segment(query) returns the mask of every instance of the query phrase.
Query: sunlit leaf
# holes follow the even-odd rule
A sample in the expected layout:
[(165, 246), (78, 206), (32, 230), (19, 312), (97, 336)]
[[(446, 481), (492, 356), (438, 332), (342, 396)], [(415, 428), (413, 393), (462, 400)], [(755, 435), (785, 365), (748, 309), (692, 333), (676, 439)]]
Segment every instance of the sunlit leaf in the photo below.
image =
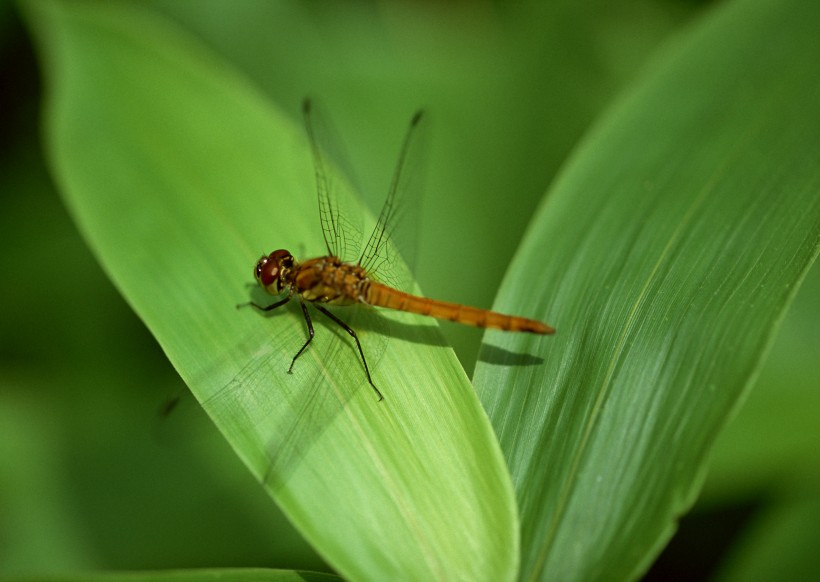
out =
[[(517, 562), (517, 528), (511, 483), (491, 428), (462, 370), (433, 325), (397, 315), (394, 335), (373, 376), (386, 398), (379, 403), (366, 383), (356, 352), (344, 334), (317, 321), (317, 338), (290, 375), (284, 372), (306, 336), (298, 305), (264, 317), (253, 310), (237, 311), (235, 304), (249, 300), (252, 266), (261, 253), (278, 247), (318, 254), (322, 248), (308, 147), (297, 119), (298, 102), (285, 107), (293, 117), (262, 98), (246, 80), (170, 25), (124, 4), (33, 2), (28, 5), (48, 74), (47, 140), (54, 176), (85, 238), (116, 285), (157, 338), (168, 357), (241, 458), (266, 487), (300, 531), (339, 572), (349, 578), (512, 578)], [(402, 132), (405, 120), (398, 118), (395, 131)]]

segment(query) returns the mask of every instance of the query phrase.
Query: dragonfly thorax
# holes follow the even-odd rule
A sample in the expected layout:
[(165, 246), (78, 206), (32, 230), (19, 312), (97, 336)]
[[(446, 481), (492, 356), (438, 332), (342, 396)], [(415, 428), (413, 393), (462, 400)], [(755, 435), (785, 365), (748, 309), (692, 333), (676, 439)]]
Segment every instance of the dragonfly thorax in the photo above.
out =
[(289, 251), (283, 249), (279, 249), (267, 255), (263, 255), (258, 261), (254, 271), (254, 275), (260, 286), (268, 292), (275, 295), (281, 294), (285, 290), (289, 290), (293, 271), (298, 268), (298, 264)]

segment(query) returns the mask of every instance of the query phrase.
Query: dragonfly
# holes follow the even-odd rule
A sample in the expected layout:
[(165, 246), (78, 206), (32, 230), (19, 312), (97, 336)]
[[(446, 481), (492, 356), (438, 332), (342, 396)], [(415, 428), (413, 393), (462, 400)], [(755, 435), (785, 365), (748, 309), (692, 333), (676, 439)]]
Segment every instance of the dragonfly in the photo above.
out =
[(308, 304), (342, 328), (355, 342), (369, 384), (380, 401), (385, 397), (374, 382), (357, 332), (324, 305), (341, 306), (360, 305), (398, 310), (482, 328), (538, 334), (553, 334), (554, 328), (539, 321), (464, 305), (431, 299), (402, 291), (380, 280), (377, 273), (380, 267), (389, 262), (390, 230), (396, 216), (397, 200), (410, 147), (424, 112), (419, 110), (413, 116), (403, 142), (387, 196), (375, 226), (362, 252), (356, 260), (346, 261), (341, 257), (351, 235), (348, 222), (340, 213), (340, 206), (329, 186), (328, 166), (325, 147), (318, 142), (311, 99), (305, 99), (302, 104), (302, 113), (314, 163), (320, 218), (327, 255), (299, 262), (289, 250), (279, 249), (262, 256), (254, 266), (254, 277), (263, 290), (281, 298), (268, 306), (249, 301), (236, 307), (250, 306), (264, 312), (275, 310), (297, 297), (307, 326), (308, 338), (292, 359), (288, 373), (292, 373), (296, 361), (309, 347), (315, 335)]

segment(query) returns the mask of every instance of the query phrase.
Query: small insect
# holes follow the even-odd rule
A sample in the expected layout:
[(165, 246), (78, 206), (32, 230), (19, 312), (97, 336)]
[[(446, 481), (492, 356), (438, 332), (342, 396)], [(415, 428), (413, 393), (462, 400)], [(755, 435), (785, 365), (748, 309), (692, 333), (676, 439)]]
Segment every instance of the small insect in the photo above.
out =
[(368, 382), (380, 400), (384, 397), (373, 382), (362, 345), (355, 330), (322, 305), (361, 304), (399, 310), (483, 328), (551, 335), (555, 329), (539, 321), (409, 294), (378, 281), (376, 270), (386, 261), (390, 227), (395, 217), (397, 191), (401, 189), (403, 171), (409, 148), (423, 115), (421, 110), (413, 116), (402, 146), (389, 191), (377, 223), (357, 261), (345, 262), (340, 258), (350, 236), (345, 218), (339, 215), (339, 206), (329, 186), (323, 150), (316, 138), (311, 101), (307, 99), (303, 101), (302, 111), (315, 167), (320, 218), (328, 255), (300, 262), (287, 250), (280, 249), (261, 257), (256, 264), (253, 276), (266, 292), (283, 297), (271, 305), (263, 306), (250, 301), (236, 307), (251, 306), (262, 311), (270, 311), (288, 303), (295, 295), (298, 299), (307, 325), (309, 337), (293, 358), (288, 372), (291, 372), (296, 361), (306, 350), (314, 337), (314, 330), (307, 304), (311, 303), (317, 310), (345, 330), (355, 340)]

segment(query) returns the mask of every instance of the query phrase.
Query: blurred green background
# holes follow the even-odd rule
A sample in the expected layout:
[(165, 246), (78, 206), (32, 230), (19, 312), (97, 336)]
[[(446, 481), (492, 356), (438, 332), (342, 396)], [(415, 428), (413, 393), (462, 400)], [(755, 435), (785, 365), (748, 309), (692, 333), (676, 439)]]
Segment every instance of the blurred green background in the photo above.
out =
[[(113, 288), (79, 236), (50, 181), (39, 141), (38, 116), (44, 93), (31, 40), (14, 2), (0, 2), (0, 121), (0, 225), (3, 298), (0, 317), (0, 575), (108, 569), (251, 566), (326, 569), (319, 557), (301, 540), (242, 467), (189, 396), (166, 418), (159, 413), (163, 403), (186, 390), (150, 335)], [(639, 75), (656, 49), (708, 16), (713, 4), (667, 0), (532, 4), (458, 3), (392, 3), (211, 2), (175, 1), (142, 3), (185, 29), (244, 73), (273, 101), (295, 115), (305, 94), (319, 98), (343, 140), (372, 209), (381, 204), (407, 117), (421, 105), (431, 117), (428, 185), (418, 228), (417, 278), (426, 295), (487, 307), (535, 209), (557, 172), (598, 115)], [(788, 315), (752, 395), (718, 445), (702, 500), (647, 578), (721, 576), (731, 579), (810, 572), (813, 542), (820, 537), (816, 412), (820, 278), (814, 270)], [(481, 338), (480, 332), (443, 324), (468, 374), (472, 371)]]

